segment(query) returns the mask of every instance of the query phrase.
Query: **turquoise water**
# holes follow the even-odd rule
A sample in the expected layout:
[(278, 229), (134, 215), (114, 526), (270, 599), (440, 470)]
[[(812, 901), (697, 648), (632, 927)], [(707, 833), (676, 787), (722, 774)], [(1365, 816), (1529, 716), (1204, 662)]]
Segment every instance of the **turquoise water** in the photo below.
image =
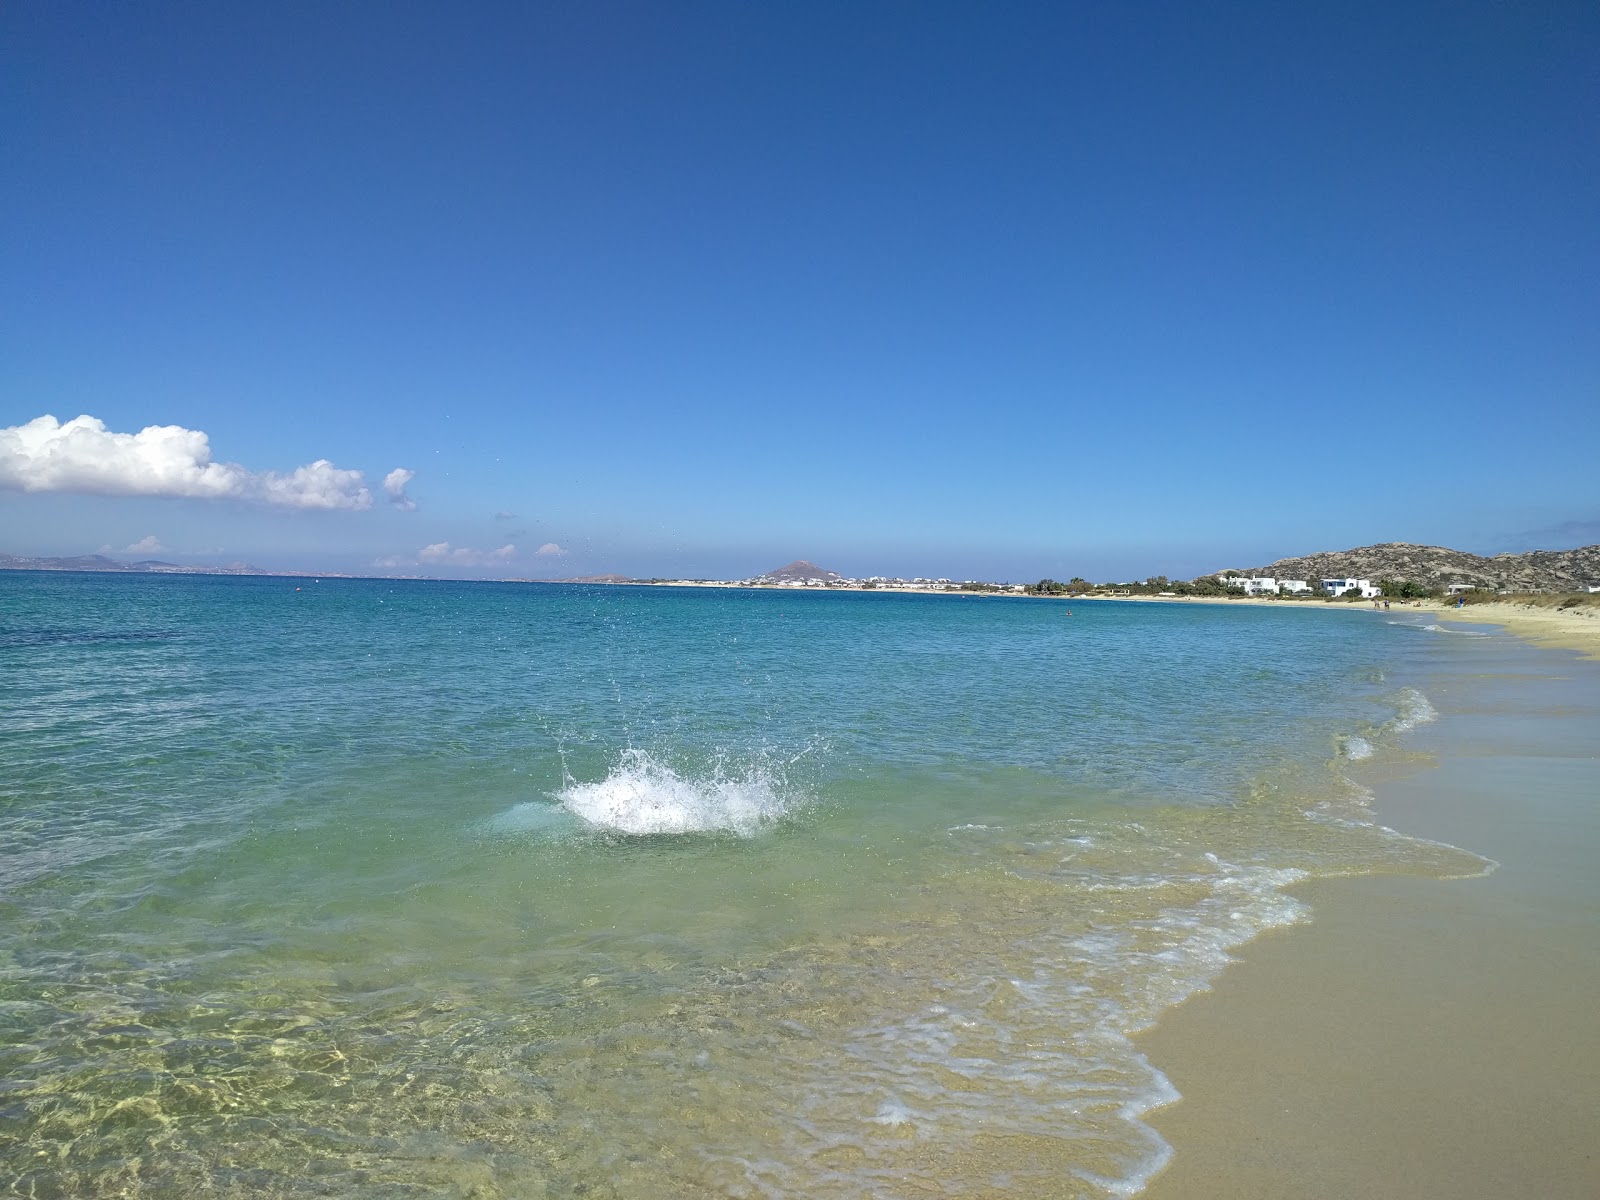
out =
[(1167, 1151), (1140, 1116), (1173, 1093), (1128, 1037), (1216, 974), (1233, 946), (1302, 912), (1283, 886), (1305, 876), (1392, 870), (1442, 876), (1481, 872), (1482, 859), (1374, 826), (1348, 761), (1405, 754), (1404, 732), (1433, 714), (1418, 686), (1439, 638), (1372, 613), (774, 591), (6, 573), (0, 588), (0, 1189), (35, 1196), (1109, 1196), (1135, 1193)]

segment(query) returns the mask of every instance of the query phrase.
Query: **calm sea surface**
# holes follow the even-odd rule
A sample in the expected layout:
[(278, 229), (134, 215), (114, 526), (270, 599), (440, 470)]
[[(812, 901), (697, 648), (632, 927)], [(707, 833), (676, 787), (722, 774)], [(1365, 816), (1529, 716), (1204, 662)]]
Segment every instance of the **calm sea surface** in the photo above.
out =
[(1301, 914), (1283, 885), (1311, 874), (1477, 874), (1485, 862), (1462, 850), (1403, 837), (1370, 823), (1350, 761), (1406, 757), (1405, 730), (1430, 718), (1429, 666), (1451, 641), (1413, 617), (1268, 608), (719, 590), (0, 572), (0, 1191), (40, 1197), (1108, 1196), (1134, 1193), (1167, 1150), (1140, 1117), (1172, 1091), (1127, 1037), (1216, 975), (1232, 946)]

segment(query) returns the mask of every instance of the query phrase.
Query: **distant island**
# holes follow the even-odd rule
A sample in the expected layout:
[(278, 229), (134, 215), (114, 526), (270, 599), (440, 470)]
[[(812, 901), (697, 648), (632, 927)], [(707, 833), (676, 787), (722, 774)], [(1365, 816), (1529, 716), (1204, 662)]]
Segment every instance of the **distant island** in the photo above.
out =
[(291, 571), (270, 571), (241, 562), (227, 565), (181, 565), (158, 560), (122, 561), (98, 554), (63, 557), (41, 557), (0, 554), (0, 570), (189, 574), (226, 575), (307, 575), (312, 573)]
[[(1043, 580), (1028, 583), (878, 576), (850, 578), (803, 558), (744, 579), (637, 578), (613, 573), (594, 574), (558, 580), (513, 579), (506, 582), (551, 582), (571, 584), (838, 589), (1062, 596), (1142, 596), (1325, 595), (1323, 581), (1346, 580), (1367, 584), (1356, 595), (1377, 591), (1393, 597), (1417, 597), (1467, 591), (1501, 593), (1579, 592), (1600, 591), (1600, 544), (1560, 551), (1539, 550), (1486, 557), (1443, 547), (1394, 542), (1280, 559), (1260, 567), (1223, 569), (1188, 581), (1158, 576), (1133, 581)], [(347, 573), (269, 570), (242, 563), (223, 565), (181, 565), (158, 560), (121, 561), (102, 554), (56, 557), (0, 555), (0, 570), (348, 578)]]

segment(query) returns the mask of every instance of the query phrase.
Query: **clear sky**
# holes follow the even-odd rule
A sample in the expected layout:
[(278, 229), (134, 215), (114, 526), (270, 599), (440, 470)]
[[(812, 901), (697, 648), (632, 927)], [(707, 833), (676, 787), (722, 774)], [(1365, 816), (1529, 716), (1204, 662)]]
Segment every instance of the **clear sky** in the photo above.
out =
[(840, 571), (1009, 578), (1176, 576), (1390, 539), (1493, 552), (1600, 542), (1600, 6), (1574, 3), (751, 3), (84, 3), (23, 0), (0, 11), (0, 552), (117, 555), (331, 569), (558, 576), (586, 573), (745, 575), (803, 556)]

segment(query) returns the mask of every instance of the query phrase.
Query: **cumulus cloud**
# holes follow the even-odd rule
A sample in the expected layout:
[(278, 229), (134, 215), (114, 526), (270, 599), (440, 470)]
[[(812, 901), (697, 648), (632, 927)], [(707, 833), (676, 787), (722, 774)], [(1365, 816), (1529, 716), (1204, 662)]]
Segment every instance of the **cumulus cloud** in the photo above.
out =
[(515, 557), (516, 547), (511, 543), (493, 550), (478, 550), (467, 547), (452, 547), (449, 542), (441, 542), (422, 547), (417, 556), (422, 562), (447, 564), (461, 566), (483, 566), (503, 564)]
[(125, 553), (143, 554), (158, 553), (167, 549), (155, 535), (149, 535), (125, 547)]
[(568, 552), (562, 547), (555, 543), (547, 543), (542, 545), (537, 549), (536, 554), (542, 556), (559, 556), (564, 555)]
[(384, 490), (391, 504), (403, 511), (412, 511), (416, 509), (416, 505), (406, 492), (407, 485), (415, 476), (415, 471), (403, 468), (395, 468), (386, 475), (383, 484)]
[[(249, 470), (237, 464), (213, 462), (207, 433), (178, 426), (149, 426), (135, 434), (110, 431), (101, 420), (84, 414), (64, 424), (47, 414), (21, 425), (0, 428), (0, 488), (31, 491), (245, 500), (294, 509), (364, 510), (371, 507), (372, 497), (361, 471), (339, 468), (324, 458), (287, 473)], [(398, 487), (403, 498), (405, 480)]]

